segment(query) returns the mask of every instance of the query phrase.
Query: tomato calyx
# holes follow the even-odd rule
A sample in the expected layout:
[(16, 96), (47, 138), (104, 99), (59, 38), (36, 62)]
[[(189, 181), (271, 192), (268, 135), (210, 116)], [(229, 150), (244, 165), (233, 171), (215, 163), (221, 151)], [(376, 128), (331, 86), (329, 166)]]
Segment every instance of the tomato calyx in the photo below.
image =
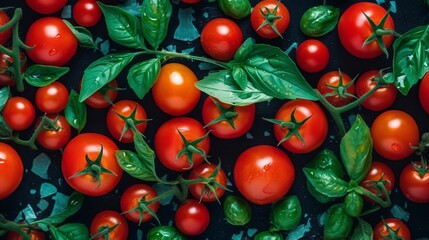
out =
[(218, 100), (212, 99), (218, 110), (219, 110), (220, 116), (216, 118), (204, 126), (204, 128), (205, 128), (220, 122), (225, 121), (234, 129), (236, 129), (234, 122), (234, 120), (238, 115), (238, 113), (234, 111), (234, 107), (233, 105), (229, 106), (231, 107), (225, 108), (217, 101)]
[(354, 190), (361, 195), (367, 197), (381, 206), (381, 207), (386, 208), (390, 206), (391, 205), (390, 192), (386, 189), (384, 181), (375, 181), (374, 183), (374, 187), (378, 189), (379, 193), (376, 194), (361, 186), (357, 185), (353, 187)]
[(133, 208), (122, 213), (121, 214), (129, 213), (137, 211), (139, 214), (139, 221), (138, 226), (139, 224), (139, 227), (143, 220), (143, 217), (145, 213), (149, 213), (152, 217), (156, 219), (159, 224), (161, 225), (161, 223), (155, 211), (152, 210), (149, 206), (149, 205), (158, 201), (160, 201), (159, 200), (161, 196), (156, 197), (149, 200), (146, 200), (147, 196), (148, 198), (149, 193), (147, 193), (140, 198), (137, 205)]
[(374, 23), (374, 22), (363, 10), (362, 12), (370, 25), (373, 31), (373, 32), (370, 37), (367, 38), (363, 44), (362, 48), (363, 47), (370, 43), (374, 41), (376, 41), (378, 45), (383, 52), (386, 56), (387, 59), (389, 56), (387, 49), (383, 41), (383, 36), (388, 35), (396, 34), (394, 30), (384, 28), (384, 25), (389, 15), (389, 11), (387, 11), (378, 25)]
[(104, 237), (102, 238), (108, 240), (110, 239), (110, 233), (117, 228), (120, 224), (121, 223), (117, 223), (111, 227), (107, 226), (109, 225), (104, 225), (100, 227), (97, 229), (97, 233), (90, 238), (90, 240), (95, 239), (100, 237)]
[(429, 174), (429, 167), (427, 163), (427, 159), (425, 155), (427, 151), (427, 148), (429, 148), (429, 133), (427, 132), (422, 134), (422, 138), (418, 145), (419, 146), (411, 146), (411, 148), (415, 151), (416, 155), (420, 156), (420, 162), (412, 162), (413, 167), (419, 174), (420, 178), (423, 178), (428, 172)]
[(263, 27), (267, 25), (269, 25), (277, 35), (283, 38), (281, 34), (276, 27), (274, 22), (282, 18), (282, 16), (276, 16), (277, 12), (280, 2), (280, 0), (279, 0), (277, 4), (273, 10), (271, 12), (270, 9), (268, 7), (260, 8), (259, 10), (262, 16), (264, 16), (265, 20), (264, 21), (256, 30), (257, 31)]
[(124, 116), (115, 111), (114, 111), (117, 116), (122, 119), (125, 123), (124, 127), (123, 128), (119, 140), (120, 142), (122, 138), (129, 129), (135, 134), (139, 133), (138, 128), (137, 130), (136, 125), (142, 124), (150, 120), (148, 119), (138, 120), (136, 119), (137, 107), (137, 103), (129, 116)]
[(400, 229), (401, 231), (402, 223), (402, 222), (396, 230), (393, 230), (385, 221), (383, 217), (382, 219), (383, 223), (387, 230), (387, 235), (382, 235), (380, 231), (378, 233), (379, 236), (384, 239), (389, 240), (398, 240), (406, 238), (404, 237), (399, 235)]
[(109, 97), (107, 93), (110, 91), (115, 91), (126, 90), (123, 88), (113, 87), (108, 84), (106, 84), (97, 91), (97, 92), (101, 94), (104, 100), (111, 105), (115, 105), (114, 104)]
[(209, 130), (204, 136), (203, 136), (199, 138), (192, 141), (188, 141), (178, 128), (177, 130), (183, 142), (184, 146), (181, 151), (177, 154), (176, 159), (178, 159), (182, 156), (186, 154), (188, 163), (190, 166), (186, 169), (191, 169), (193, 166), (192, 156), (195, 154), (200, 155), (208, 164), (209, 162), (207, 158), (208, 157), (205, 152), (202, 148), (197, 147), (197, 143), (198, 144), (203, 141), (207, 138), (210, 132)]
[(380, 187), (382, 183), (383, 187), (384, 186), (387, 184), (391, 184), (391, 182), (385, 179), (384, 180), (385, 173), (383, 172), (380, 177), (379, 179), (375, 180), (367, 180), (361, 183), (364, 185), (369, 188), (374, 189), (378, 190), (377, 191), (376, 195), (379, 197), (383, 197), (383, 189), (381, 188)]
[(338, 96), (341, 98), (345, 98), (349, 97), (356, 98), (353, 94), (348, 93), (348, 91), (347, 91), (350, 86), (354, 84), (355, 80), (355, 79), (346, 84), (344, 84), (343, 78), (341, 70), (338, 70), (339, 74), (339, 81), (337, 86), (332, 85), (325, 82), (324, 81), (324, 85), (328, 88), (333, 90), (333, 92), (324, 94), (323, 96), (326, 98), (327, 97), (331, 97)]

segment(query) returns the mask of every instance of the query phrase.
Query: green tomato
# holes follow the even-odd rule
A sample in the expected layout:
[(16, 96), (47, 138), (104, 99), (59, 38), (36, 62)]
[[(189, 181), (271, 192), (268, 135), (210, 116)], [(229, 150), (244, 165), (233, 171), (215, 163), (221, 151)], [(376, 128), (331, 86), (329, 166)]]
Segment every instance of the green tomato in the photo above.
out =
[(332, 6), (326, 5), (318, 5), (320, 6), (315, 6), (308, 9), (302, 16), (300, 24), (301, 30), (306, 36), (315, 37), (319, 37), (324, 35), (333, 30), (337, 24), (339, 19), (340, 13), (340, 9)]
[(278, 232), (265, 231), (257, 234), (254, 238), (254, 240), (283, 240), (283, 236)]
[(362, 211), (364, 203), (363, 204), (363, 199), (361, 195), (354, 191), (353, 191), (349, 193), (348, 193), (345, 198), (345, 207), (347, 214), (348, 214), (353, 217), (356, 217), (360, 215)]
[(272, 226), (271, 229), (273, 231), (286, 231), (294, 229), (297, 227), (301, 219), (302, 213), (301, 205), (299, 200), (297, 196), (293, 195), (294, 196), (288, 196), (280, 200), (274, 204), (271, 210), (270, 215), (270, 222)]
[(229, 224), (241, 226), (246, 224), (250, 221), (251, 217), (251, 207), (249, 203), (245, 200), (235, 196), (231, 195), (230, 195), (225, 198), (225, 200), (223, 206), (224, 213)]
[(337, 204), (330, 207), (327, 212), (327, 215), (324, 227), (324, 240), (340, 240), (347, 239), (350, 235), (352, 231), (353, 223), (353, 217), (347, 214), (345, 209), (345, 205), (341, 203), (342, 204)]
[(149, 230), (149, 231), (146, 238), (149, 240), (186, 240), (186, 239), (176, 228), (169, 226), (158, 226)]
[(250, 0), (218, 0), (218, 3), (220, 8), (224, 14), (233, 18), (237, 19), (241, 19), (249, 15), (251, 11), (251, 5), (249, 1)]

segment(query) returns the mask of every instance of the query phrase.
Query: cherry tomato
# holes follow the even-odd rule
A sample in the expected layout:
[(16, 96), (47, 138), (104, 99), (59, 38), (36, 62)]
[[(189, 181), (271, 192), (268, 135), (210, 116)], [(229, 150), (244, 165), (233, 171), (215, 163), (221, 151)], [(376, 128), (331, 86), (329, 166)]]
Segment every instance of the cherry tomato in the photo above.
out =
[(14, 192), (20, 184), (23, 176), (24, 170), (23, 164), (21, 159), (17, 152), (10, 146), (4, 143), (0, 142), (0, 182), (2, 183), (0, 186), (0, 200), (4, 199)]
[[(147, 125), (147, 117), (146, 112), (142, 106), (138, 103), (132, 100), (122, 100), (115, 103), (109, 110), (106, 117), (107, 126), (109, 131), (115, 139), (121, 142), (128, 143), (133, 142), (134, 134), (130, 127), (122, 118), (124, 117), (126, 118), (131, 116), (131, 120), (135, 123), (135, 127), (139, 132), (144, 133)], [(123, 131), (125, 127), (126, 131), (124, 133)]]
[(67, 105), (68, 101), (68, 91), (66, 87), (60, 82), (56, 81), (48, 85), (37, 89), (35, 99), (36, 105), (40, 111), (47, 113), (58, 113), (65, 109)]
[[(402, 170), (400, 177), (400, 187), (401, 191), (405, 197), (411, 201), (418, 203), (429, 203), (429, 167), (426, 166), (425, 169), (422, 169), (423, 173), (422, 177), (411, 162)], [(423, 168), (420, 162), (416, 162), (415, 165), (418, 168)]]
[[(12, 28), (9, 28), (1, 32), (0, 33), (0, 45), (3, 45), (8, 42), (11, 36), (12, 32)], [(0, 11), (0, 27), (4, 25), (10, 21), (10, 19), (8, 15), (7, 15), (5, 11), (1, 10)]]
[(381, 156), (390, 160), (401, 160), (409, 156), (414, 152), (411, 146), (416, 146), (419, 142), (419, 137), (420, 135), (418, 126), (414, 119), (408, 114), (402, 111), (396, 110), (390, 110), (382, 113), (375, 119), (371, 127), (371, 133), (374, 148)]
[[(373, 111), (379, 111), (384, 110), (390, 107), (394, 102), (396, 98), (397, 94), (397, 90), (394, 84), (391, 84), (386, 87), (382, 87), (378, 89), (361, 103), (366, 109)], [(358, 98), (362, 96), (376, 86), (376, 82), (372, 79), (379, 77), (379, 74), (377, 70), (372, 70), (366, 72), (359, 77), (356, 84), (356, 93)]]
[(63, 22), (61, 18), (53, 17), (43, 17), (32, 23), (27, 32), (25, 44), (33, 48), (27, 50), (27, 54), (35, 63), (47, 65), (62, 66), (66, 64), (76, 53), (78, 45), (78, 41), (67, 25)]
[[(175, 171), (184, 171), (197, 166), (203, 162), (205, 156), (209, 153), (210, 147), (210, 139), (207, 135), (207, 132), (197, 120), (186, 117), (180, 117), (176, 118), (173, 118), (162, 124), (156, 133), (154, 141), (156, 154), (161, 163), (168, 168)], [(181, 133), (191, 147), (185, 148), (185, 144), (180, 134)], [(189, 155), (193, 157), (189, 160)], [(205, 140), (198, 141), (203, 138)], [(189, 150), (191, 148), (194, 150)]]
[(124, 217), (119, 213), (115, 211), (111, 210), (105, 210), (100, 212), (94, 216), (91, 222), (90, 229), (90, 234), (93, 236), (100, 232), (106, 228), (110, 228), (118, 226), (108, 233), (108, 237), (105, 235), (101, 237), (95, 238), (93, 240), (102, 240), (106, 239), (115, 240), (120, 240), (127, 239), (129, 231), (128, 223)]
[(196, 200), (188, 199), (180, 205), (175, 214), (175, 224), (178, 230), (184, 234), (190, 236), (195, 236), (199, 235), (204, 232), (207, 228), (210, 222), (210, 215), (209, 211), (206, 206), (202, 203), (200, 203)]
[(241, 30), (239, 26), (234, 22), (226, 18), (215, 18), (207, 23), (203, 28), (200, 39), (203, 50), (211, 57), (218, 60), (222, 61), (226, 61), (231, 60), (234, 56), (236, 52), (241, 45), (243, 41), (243, 35)]
[(33, 122), (35, 118), (35, 111), (34, 107), (30, 101), (23, 97), (16, 96), (8, 99), (5, 105), (2, 110), (2, 115), (6, 124), (13, 130), (18, 131), (24, 130), (30, 127)]
[[(356, 57), (365, 59), (374, 58), (384, 53), (375, 39), (364, 46), (366, 40), (374, 34), (374, 32), (369, 22), (365, 16), (364, 13), (378, 26), (387, 12), (383, 7), (375, 3), (367, 2), (359, 2), (352, 5), (347, 9), (343, 13), (339, 20), (338, 27), (338, 33), (340, 41), (344, 48), (351, 54)], [(389, 13), (383, 27), (379, 27), (393, 31), (396, 30), (395, 29), (393, 20)], [(393, 34), (390, 34), (382, 36), (382, 41), (387, 49), (392, 44), (393, 38)]]
[(419, 92), (419, 99), (420, 103), (423, 108), (425, 112), (429, 114), (429, 73), (426, 73), (422, 80), (420, 81)]
[(310, 40), (306, 40), (299, 44), (296, 50), (296, 60), (299, 67), (304, 71), (310, 73), (314, 73), (319, 72), (326, 68), (328, 64), (330, 55), (328, 49), (324, 43), (318, 40), (312, 39), (308, 39)]
[[(373, 232), (373, 239), (375, 240), (396, 239), (409, 240), (411, 239), (410, 234), (410, 232), (406, 224), (402, 221), (398, 219), (394, 218), (388, 218), (381, 221), (374, 227)], [(390, 232), (388, 228), (390, 228)], [(396, 234), (394, 233), (392, 232), (396, 232)]]
[[(139, 204), (144, 203), (143, 201), (149, 201), (154, 198), (158, 196), (155, 190), (151, 186), (144, 184), (136, 184), (127, 188), (121, 197), (120, 204), (121, 210), (126, 218), (131, 221), (137, 223), (142, 223), (150, 221), (154, 217), (150, 213), (139, 207)], [(155, 201), (147, 206), (155, 213), (158, 211), (160, 205), (159, 201)]]
[(162, 66), (158, 78), (152, 88), (152, 95), (157, 106), (166, 113), (175, 116), (180, 116), (190, 112), (198, 103), (200, 96), (200, 90), (196, 88), (194, 84), (198, 81), (196, 75), (185, 65), (178, 63), (169, 63)]
[[(295, 153), (307, 153), (312, 151), (319, 147), (324, 141), (328, 132), (328, 124), (326, 116), (322, 108), (316, 103), (312, 101), (300, 99), (297, 99), (286, 102), (276, 113), (275, 121), (290, 122), (294, 122), (293, 120), (295, 117), (295, 127), (282, 127), (281, 124), (274, 124), (274, 133), (276, 138), (282, 145), (285, 148), (289, 151)], [(284, 139), (291, 132), (295, 133), (290, 138)]]
[(366, 176), (362, 181), (360, 185), (373, 193), (379, 196), (382, 196), (382, 194), (374, 184), (379, 181), (384, 182), (384, 185), (387, 191), (390, 193), (394, 187), (395, 183), (395, 176), (392, 170), (389, 166), (382, 162), (378, 161), (372, 161), (371, 166)]
[[(204, 163), (192, 169), (194, 170), (189, 174), (188, 179), (191, 180), (197, 179), (201, 177), (209, 179), (210, 178), (214, 178), (211, 182), (211, 186), (214, 186), (216, 196), (205, 184), (201, 183), (193, 184), (189, 186), (189, 191), (195, 198), (204, 202), (213, 202), (222, 197), (225, 191), (227, 180), (226, 176), (224, 172), (221, 168), (218, 170), (217, 174), (213, 176), (216, 170), (217, 166), (213, 164)], [(218, 184), (224, 187), (224, 188), (215, 185)]]
[[(54, 122), (54, 126), (59, 129), (55, 130), (43, 130), (38, 134), (36, 139), (39, 144), (45, 148), (51, 150), (57, 150), (65, 146), (70, 139), (71, 135), (71, 129), (70, 125), (67, 121), (63, 115), (59, 114), (58, 115), (54, 114), (49, 114), (51, 115), (46, 115)], [(40, 117), (36, 124), (36, 129), (42, 121)]]
[(252, 27), (256, 32), (260, 36), (267, 39), (271, 39), (276, 38), (280, 36), (285, 32), (289, 25), (290, 21), (290, 14), (287, 8), (281, 1), (273, 0), (262, 0), (255, 5), (251, 13), (250, 18), (251, 23)]
[(295, 178), (295, 171), (294, 166), (287, 154), (275, 147), (267, 145), (258, 145), (248, 149), (239, 155), (234, 167), (234, 180), (237, 187), (241, 194), (249, 201), (256, 204), (269, 204), (275, 202), (287, 194), (293, 183)]
[(33, 10), (39, 13), (44, 14), (51, 14), (56, 12), (60, 10), (66, 5), (67, 1), (68, 0), (25, 0), (28, 6)]
[[(118, 95), (118, 84), (116, 79), (111, 80), (106, 86), (102, 87), (101, 89), (94, 93), (89, 97), (85, 100), (85, 103), (93, 108), (98, 109), (106, 108), (110, 106), (116, 99)], [(106, 99), (107, 97), (108, 101)]]
[(226, 139), (236, 138), (241, 136), (248, 132), (252, 125), (254, 121), (255, 115), (255, 104), (244, 106), (232, 106), (228, 104), (223, 103), (217, 100), (210, 97), (207, 97), (203, 104), (202, 111), (202, 115), (203, 121), (206, 126), (211, 132), (215, 136), (219, 138)]
[(112, 140), (103, 135), (96, 133), (82, 133), (72, 139), (66, 146), (63, 152), (61, 163), (62, 172), (65, 180), (69, 185), (77, 191), (90, 196), (101, 196), (113, 190), (119, 182), (122, 176), (123, 171), (118, 164), (115, 153), (119, 149)]
[[(30, 231), (29, 238), (31, 240), (45, 240), (46, 238), (44, 233), (39, 231)], [(21, 235), (19, 233), (10, 231), (7, 236), (7, 240), (21, 240), (23, 239)]]
[[(8, 55), (4, 53), (0, 52), (0, 86), (12, 86), (16, 84), (16, 75), (19, 73), (15, 73), (15, 71), (12, 65), (13, 65), (14, 60)], [(19, 53), (19, 57), (21, 65), (20, 71), (21, 75), (26, 70), (27, 66), (27, 59), (25, 55), (21, 50)]]
[[(326, 100), (336, 107), (340, 107), (345, 105), (353, 100), (353, 96), (355, 93), (355, 85), (349, 75), (343, 72), (337, 71), (331, 71), (324, 74), (319, 80), (317, 86), (318, 91), (323, 95), (330, 95), (326, 96)], [(340, 79), (341, 77), (342, 84), (340, 84)], [(335, 88), (339, 88), (336, 91)]]
[(97, 0), (78, 0), (73, 7), (73, 18), (78, 25), (85, 27), (91, 27), (97, 24), (101, 18), (102, 12), (96, 1)]

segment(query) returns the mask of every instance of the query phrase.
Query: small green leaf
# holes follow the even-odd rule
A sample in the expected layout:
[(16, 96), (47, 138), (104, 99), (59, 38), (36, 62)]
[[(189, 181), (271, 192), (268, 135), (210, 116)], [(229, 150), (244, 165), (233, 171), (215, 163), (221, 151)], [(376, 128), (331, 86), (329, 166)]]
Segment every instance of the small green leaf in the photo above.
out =
[(13, 138), (12, 129), (8, 126), (4, 120), (3, 116), (0, 115), (0, 139), (9, 139)]
[(301, 18), (300, 25), (301, 30), (304, 35), (312, 37), (319, 37), (324, 35), (328, 33), (333, 30), (336, 26), (338, 22), (340, 14), (340, 9), (333, 6), (327, 5), (317, 5), (319, 6), (314, 6), (305, 11)]
[(136, 94), (139, 99), (143, 99), (144, 97), (149, 91), (157, 79), (159, 75), (161, 67), (161, 63), (159, 58), (153, 58), (155, 59), (150, 59), (136, 64), (130, 68), (129, 72), (127, 77), (129, 86)]
[(372, 240), (373, 238), (373, 233), (371, 225), (367, 222), (360, 218), (358, 218), (358, 224), (355, 229), (350, 239), (351, 240)]
[(152, 47), (156, 50), (166, 37), (168, 32), (168, 27), (169, 23), (172, 13), (172, 6), (169, 0), (146, 0), (142, 2), (141, 19), (141, 27), (143, 30), (143, 36)]
[(328, 209), (327, 214), (326, 220), (324, 226), (324, 239), (329, 240), (348, 239), (348, 237), (351, 233), (353, 225), (353, 218), (346, 213), (344, 203), (339, 203), (341, 204), (336, 204), (332, 206)]
[(234, 57), (234, 61), (238, 62), (242, 62), (244, 61), (248, 58), (252, 51), (252, 48), (254, 44), (254, 40), (251, 38), (247, 38), (242, 44), (235, 54)]
[(65, 117), (69, 124), (79, 132), (83, 129), (86, 124), (87, 120), (87, 111), (85, 103), (81, 102), (79, 102), (79, 94), (77, 93), (73, 90), (71, 90), (68, 101), (68, 103), (64, 111)]
[(248, 81), (246, 72), (242, 69), (244, 68), (234, 66), (232, 72), (232, 76), (235, 82), (242, 90), (246, 89)]
[(93, 37), (89, 30), (86, 29), (86, 28), (79, 26), (74, 26), (69, 22), (67, 20), (63, 20), (63, 21), (69, 28), (78, 40), (81, 47), (92, 49), (97, 49), (97, 47), (93, 39)]
[(308, 180), (315, 188), (319, 192), (329, 197), (341, 197), (346, 195), (348, 189), (348, 185), (345, 181), (338, 177), (333, 173), (329, 171), (324, 170), (320, 170), (309, 168), (303, 168), (304, 173)]
[(53, 82), (57, 80), (64, 75), (69, 71), (69, 67), (60, 67), (44, 65), (39, 65), (35, 64), (37, 65), (32, 65), (25, 70), (24, 78), (29, 84), (35, 87), (41, 87), (46, 86)]
[(141, 180), (148, 181), (156, 181), (156, 178), (153, 173), (154, 169), (152, 169), (148, 168), (147, 163), (140, 158), (137, 154), (131, 151), (127, 150), (120, 150), (116, 152), (116, 154), (117, 160), (119, 165), (122, 169), (133, 177)]
[(275, 231), (287, 231), (295, 229), (299, 224), (301, 220), (302, 216), (302, 211), (301, 204), (299, 198), (295, 195), (291, 195), (281, 199), (275, 203), (270, 211), (269, 217), (271, 226), (270, 230)]
[(9, 87), (4, 87), (0, 89), (0, 111), (2, 110), (5, 105), (7, 101), (10, 97), (10, 91)]
[(57, 228), (57, 229), (61, 234), (63, 236), (68, 240), (88, 240), (90, 237), (89, 231), (87, 227), (83, 224), (79, 223), (68, 223)]

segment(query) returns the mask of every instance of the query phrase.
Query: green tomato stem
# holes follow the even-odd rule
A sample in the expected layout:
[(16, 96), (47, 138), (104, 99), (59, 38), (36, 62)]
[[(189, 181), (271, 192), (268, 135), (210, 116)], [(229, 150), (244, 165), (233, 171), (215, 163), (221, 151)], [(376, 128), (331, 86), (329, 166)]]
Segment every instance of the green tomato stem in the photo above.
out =
[(2, 221), (0, 221), (0, 229), (16, 232), (20, 235), (23, 240), (31, 240), (29, 234), (26, 234), (26, 231), (24, 231), (24, 228), (28, 228), (28, 227), (23, 225), (23, 224), (16, 223), (12, 221), (6, 220)]
[(376, 184), (377, 188), (381, 189), (382, 193), (382, 197), (383, 195), (386, 199), (384, 200), (375, 194), (368, 190), (360, 186), (357, 186), (357, 187), (362, 195), (367, 197), (369, 198), (380, 205), (381, 207), (386, 208), (390, 206), (391, 204), (390, 194), (389, 193), (382, 182), (377, 182)]
[(35, 142), (38, 135), (44, 128), (44, 126), (46, 123), (50, 123), (52, 120), (45, 116), (43, 116), (41, 121), (40, 123), (35, 130), (32, 136), (27, 140), (20, 139), (19, 136), (13, 136), (9, 137), (9, 139), (20, 145), (27, 146), (33, 149), (37, 149)]

